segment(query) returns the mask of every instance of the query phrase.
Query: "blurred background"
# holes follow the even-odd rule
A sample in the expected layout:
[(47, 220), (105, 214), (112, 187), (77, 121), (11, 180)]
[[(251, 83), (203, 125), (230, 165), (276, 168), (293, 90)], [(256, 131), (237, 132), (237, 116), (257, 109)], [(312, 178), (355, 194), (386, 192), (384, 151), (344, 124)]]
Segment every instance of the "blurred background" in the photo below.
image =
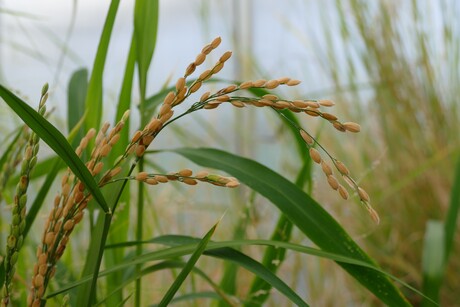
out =
[[(454, 0), (388, 1), (333, 0), (319, 1), (170, 0), (160, 2), (160, 22), (156, 48), (149, 78), (148, 93), (152, 95), (167, 85), (173, 84), (205, 44), (220, 35), (224, 41), (218, 51), (234, 50), (233, 57), (218, 77), (229, 80), (269, 79), (287, 76), (304, 81), (295, 89), (282, 89), (277, 92), (284, 97), (335, 100), (334, 112), (341, 120), (361, 123), (362, 132), (356, 135), (342, 134), (312, 118), (300, 118), (302, 125), (310, 130), (333, 155), (346, 163), (352, 173), (371, 195), (373, 206), (380, 214), (382, 224), (375, 226), (355, 198), (345, 202), (329, 189), (320, 169), (313, 169), (312, 194), (344, 227), (383, 268), (421, 290), (421, 269), (423, 240), (428, 220), (443, 220), (449, 203), (454, 168), (460, 149), (460, 127), (458, 101), (460, 90), (460, 3)], [(14, 89), (35, 106), (42, 85), (49, 81), (51, 89), (50, 106), (55, 108), (51, 121), (65, 130), (67, 88), (71, 73), (80, 68), (91, 69), (103, 23), (110, 1), (50, 1), (2, 0), (0, 4), (0, 82)], [(166, 186), (151, 189), (154, 205), (147, 214), (156, 222), (148, 225), (150, 234), (176, 233), (200, 236), (227, 210), (222, 226), (216, 235), (216, 239), (230, 239), (238, 233), (246, 238), (267, 238), (278, 215), (277, 210), (263, 199), (244, 189), (229, 192), (203, 187)], [(185, 146), (213, 146), (253, 158), (293, 180), (301, 166), (290, 137), (273, 112), (247, 108), (243, 110), (224, 107), (217, 112), (195, 114), (172, 128), (167, 136), (158, 139), (157, 148)], [(284, 279), (317, 306), (372, 306), (378, 304), (369, 294), (338, 267), (318, 258), (289, 254), (279, 273)], [(106, 119), (112, 121), (120, 86), (132, 32), (133, 2), (121, 1), (106, 65), (104, 98)], [(460, 262), (460, 238), (457, 234), (441, 296), (442, 306), (459, 306)], [(4, 136), (20, 121), (3, 105), (0, 110), (0, 130)], [(190, 163), (162, 154), (157, 160), (167, 170), (176, 170)], [(275, 295), (267, 306), (279, 306), (285, 301)], [(421, 299), (403, 288), (404, 292), (415, 305)], [(246, 293), (248, 285), (242, 273), (240, 293)], [(293, 242), (307, 243), (303, 237), (294, 233)], [(219, 266), (211, 262), (209, 266), (219, 276)], [(221, 53), (215, 53), (207, 65), (216, 61)], [(254, 250), (252, 254), (261, 255), (261, 250)], [(79, 238), (84, 246), (84, 234)]]

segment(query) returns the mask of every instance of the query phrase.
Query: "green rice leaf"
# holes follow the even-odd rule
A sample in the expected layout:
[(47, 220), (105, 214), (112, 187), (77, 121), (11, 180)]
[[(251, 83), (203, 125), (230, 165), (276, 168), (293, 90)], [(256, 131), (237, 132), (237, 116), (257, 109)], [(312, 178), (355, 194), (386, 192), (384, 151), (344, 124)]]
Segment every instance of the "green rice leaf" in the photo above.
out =
[[(264, 166), (254, 161), (216, 149), (202, 148), (195, 149), (189, 148), (171, 150), (202, 166), (223, 170), (230, 174), (271, 201), (276, 206), (308, 237), (323, 250), (339, 254), (375, 265), (374, 261), (358, 246), (338, 223), (314, 200), (291, 182)], [(388, 278), (383, 274), (367, 268), (343, 263), (338, 263), (352, 276), (384, 302), (391, 306), (410, 306), (408, 301)]]
[(98, 203), (105, 212), (110, 212), (106, 202), (98, 186), (93, 177), (86, 167), (76, 154), (64, 136), (55, 127), (18, 97), (0, 84), (0, 95), (9, 106), (41, 139), (47, 143), (54, 152), (60, 156), (78, 178), (82, 181)]

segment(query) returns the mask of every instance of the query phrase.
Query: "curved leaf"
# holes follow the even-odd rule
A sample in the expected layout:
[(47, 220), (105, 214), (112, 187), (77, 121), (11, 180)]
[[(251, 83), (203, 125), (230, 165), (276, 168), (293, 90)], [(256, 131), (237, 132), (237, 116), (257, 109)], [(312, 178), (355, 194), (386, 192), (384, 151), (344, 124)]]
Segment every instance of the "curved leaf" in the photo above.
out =
[(42, 140), (46, 142), (55, 153), (59, 155), (77, 177), (82, 181), (98, 203), (105, 212), (110, 212), (105, 200), (100, 190), (93, 177), (87, 168), (76, 154), (66, 139), (54, 126), (18, 97), (0, 84), (0, 95), (10, 107)]
[[(329, 213), (324, 210), (319, 204), (295, 185), (275, 172), (255, 161), (215, 149), (203, 148), (194, 149), (190, 148), (182, 148), (170, 151), (177, 153), (202, 166), (223, 170), (230, 174), (271, 201), (275, 205), (308, 237), (321, 249), (359, 260), (375, 265), (374, 261), (359, 247)], [(391, 306), (410, 306), (408, 301), (388, 278), (383, 274), (371, 269), (345, 263), (338, 262), (346, 271), (385, 303)]]

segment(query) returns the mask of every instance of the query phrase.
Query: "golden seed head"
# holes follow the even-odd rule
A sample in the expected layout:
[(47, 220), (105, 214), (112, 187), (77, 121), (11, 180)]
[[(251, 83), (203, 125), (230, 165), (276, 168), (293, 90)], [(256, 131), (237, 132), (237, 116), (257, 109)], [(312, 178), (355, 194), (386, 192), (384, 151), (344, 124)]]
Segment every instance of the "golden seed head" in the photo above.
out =
[(207, 92), (205, 92), (202, 96), (201, 95), (200, 102), (202, 102), (209, 98), (209, 97), (211, 93), (209, 91)]
[(369, 202), (370, 200), (370, 198), (368, 194), (365, 190), (360, 187), (358, 187), (358, 194), (361, 200), (365, 202)]
[(148, 131), (152, 133), (157, 131), (162, 125), (161, 121), (159, 119), (153, 118), (148, 125)]
[(216, 37), (210, 44), (213, 49), (217, 48), (220, 45), (221, 41), (221, 37)]
[(119, 165), (118, 167), (117, 167), (110, 171), (109, 175), (110, 177), (114, 177), (120, 173), (122, 169)]
[(46, 264), (47, 262), (48, 255), (44, 253), (41, 253), (41, 246), (40, 249), (40, 254), (38, 258), (38, 263), (39, 265)]
[(349, 171), (347, 167), (340, 161), (336, 160), (335, 163), (336, 166), (339, 171), (342, 175), (349, 175)]
[(196, 69), (197, 64), (195, 63), (191, 63), (186, 69), (184, 76), (185, 77), (187, 77), (191, 75)]
[(280, 84), (284, 84), (288, 82), (290, 79), (289, 77), (281, 77), (283, 78), (279, 78), (278, 81)]
[(323, 112), (321, 115), (324, 119), (332, 121), (334, 121), (338, 119), (335, 115), (329, 113)]
[(328, 100), (326, 99), (324, 100), (318, 100), (318, 102), (321, 106), (330, 107), (334, 106), (335, 104), (332, 100)]
[(237, 181), (233, 180), (228, 182), (225, 184), (226, 187), (231, 188), (235, 188), (239, 186), (241, 184)]
[(87, 132), (86, 137), (90, 139), (94, 137), (96, 134), (96, 130), (93, 128), (92, 128)]
[(241, 83), (239, 86), (240, 89), (245, 89), (253, 87), (254, 85), (252, 81), (248, 81)]
[(198, 172), (195, 176), (195, 178), (200, 179), (202, 179), (208, 176), (210, 174), (206, 171), (202, 171)]
[(306, 103), (308, 107), (316, 109), (321, 107), (320, 106), (318, 102), (314, 101), (305, 101), (305, 103)]
[(188, 169), (185, 169), (181, 170), (177, 173), (181, 176), (185, 176), (187, 177), (192, 176), (193, 172), (192, 170)]
[(350, 188), (355, 189), (356, 189), (356, 184), (352, 178), (348, 176), (344, 176), (344, 174), (342, 177), (347, 184), (348, 184)]
[(150, 185), (157, 185), (158, 183), (158, 181), (156, 179), (152, 178), (148, 178), (144, 180), (146, 181), (145, 182)]
[(211, 104), (209, 103), (205, 105), (204, 104), (203, 109), (209, 110), (214, 109), (218, 107), (220, 103), (218, 104)]
[(196, 82), (195, 85), (194, 83), (192, 87), (191, 85), (190, 92), (193, 93), (199, 90), (202, 84), (202, 82)]
[(197, 66), (201, 65), (205, 60), (206, 59), (206, 55), (203, 53), (199, 53), (201, 54), (198, 54), (195, 60), (194, 64)]
[(114, 145), (118, 142), (120, 138), (120, 134), (116, 134), (109, 140), (109, 144), (113, 146)]
[(185, 85), (185, 79), (186, 78), (182, 77), (178, 79), (176, 83), (176, 91), (178, 92), (182, 90), (182, 89)]
[(224, 95), (217, 97), (216, 100), (222, 102), (226, 102), (230, 100), (230, 97), (227, 95)]
[(43, 244), (44, 243), (49, 246), (53, 243), (55, 236), (54, 232), (47, 232), (45, 236), (44, 240)]
[[(213, 71), (213, 74), (216, 74), (221, 71), (221, 70), (224, 66), (224, 63), (220, 63), (218, 64), (214, 67), (212, 71)], [(207, 79), (211, 76), (209, 76), (205, 79)]]
[(160, 117), (163, 116), (163, 115), (168, 113), (171, 109), (171, 105), (169, 104), (163, 104), (160, 109), (159, 111), (159, 115)]
[(209, 69), (207, 70), (206, 70), (202, 73), (200, 75), (198, 79), (203, 80), (208, 79), (211, 74), (211, 70)]
[(44, 277), (41, 275), (39, 274), (35, 276), (34, 281), (34, 286), (38, 288), (39, 287), (41, 287), (44, 283)]
[(189, 185), (196, 185), (197, 183), (198, 182), (194, 179), (190, 178), (184, 178), (183, 177), (182, 182)]
[(273, 101), (278, 100), (279, 100), (278, 96), (271, 94), (265, 94), (267, 95), (263, 95), (262, 98), (265, 99)]
[(171, 110), (169, 112), (165, 114), (160, 117), (160, 121), (162, 122), (163, 125), (166, 122), (173, 116), (174, 112), (175, 111)]
[(229, 93), (234, 91), (238, 89), (238, 86), (234, 85), (230, 85), (228, 86), (224, 89), (221, 91), (224, 93)]
[(69, 195), (70, 190), (70, 186), (67, 182), (62, 188), (62, 194), (65, 198), (66, 197)]
[(201, 52), (202, 53), (206, 55), (208, 55), (214, 48), (209, 44), (204, 47), (203, 48)]
[(308, 109), (303, 112), (306, 113), (308, 115), (315, 117), (319, 116), (319, 112), (314, 110)]
[(77, 224), (83, 219), (84, 213), (83, 211), (79, 211), (74, 217), (74, 223)]
[(321, 164), (322, 159), (320, 153), (314, 148), (310, 148), (309, 151), (310, 156), (314, 162), (319, 164), (320, 162)]
[(174, 100), (175, 96), (175, 93), (171, 91), (172, 92), (170, 92), (166, 95), (164, 100), (164, 104), (172, 104)]
[(257, 80), (253, 82), (253, 87), (263, 87), (265, 85), (266, 81), (267, 80), (261, 79)]
[(65, 231), (69, 231), (72, 230), (75, 224), (73, 220), (69, 220), (65, 222), (63, 228)]
[(137, 145), (136, 150), (135, 148), (136, 156), (138, 157), (142, 157), (145, 151), (145, 146), (141, 145)]
[(293, 107), (292, 106), (289, 102), (280, 100), (279, 101), (278, 100), (274, 106), (280, 109), (289, 108)]
[(307, 108), (309, 106), (308, 103), (302, 100), (295, 100), (294, 99), (293, 104), (295, 107), (303, 109), (303, 108)]
[(326, 161), (322, 160), (321, 162), (321, 166), (323, 171), (326, 176), (328, 176), (332, 175), (332, 170), (328, 163)]
[(292, 79), (286, 82), (287, 87), (288, 86), (295, 86), (301, 83), (301, 81), (300, 80)]
[(220, 56), (219, 62), (223, 63), (227, 61), (232, 55), (232, 52), (230, 51), (225, 52), (221, 57)]
[(111, 151), (112, 147), (110, 144), (105, 144), (101, 149), (99, 155), (102, 157), (106, 157), (109, 153)]
[(327, 175), (327, 180), (332, 189), (337, 190), (339, 186), (339, 184), (337, 180), (334, 175), (329, 175), (328, 177)]
[(156, 175), (155, 177), (154, 175), (154, 180), (155, 178), (158, 182), (165, 183), (169, 181), (167, 177), (162, 175)]
[(122, 117), (121, 121), (126, 122), (130, 115), (130, 110), (128, 110), (130, 109), (126, 110), (122, 116)]
[(148, 173), (146, 172), (141, 172), (137, 174), (135, 178), (135, 179), (139, 181), (143, 181), (148, 177)]
[(100, 161), (94, 166), (93, 170), (93, 174), (96, 175), (100, 173), (104, 165), (105, 164), (101, 161)]
[(149, 146), (154, 139), (154, 136), (150, 135), (145, 135), (142, 139), (142, 144), (146, 146)]
[(312, 145), (314, 144), (314, 140), (313, 139), (306, 131), (302, 130), (300, 130), (300, 134), (303, 139), (307, 144), (311, 146)]
[(379, 224), (380, 223), (380, 219), (378, 214), (377, 211), (375, 211), (372, 207), (368, 206), (367, 205), (367, 209), (371, 217), (376, 224)]
[(346, 122), (342, 124), (344, 128), (348, 131), (355, 133), (360, 132), (361, 128), (359, 124), (352, 122)]
[(339, 122), (337, 121), (335, 121), (332, 123), (334, 128), (339, 131), (342, 132), (346, 132), (346, 130), (343, 125)]
[(234, 106), (238, 108), (242, 108), (246, 106), (245, 105), (242, 101), (235, 101), (237, 100), (229, 102)]
[(136, 131), (133, 137), (132, 138), (131, 143), (135, 143), (139, 140), (142, 135), (142, 131), (138, 131), (140, 130)]
[(338, 189), (338, 191), (341, 197), (345, 200), (347, 200), (349, 196), (348, 192), (343, 186), (339, 184)]
[(279, 86), (279, 84), (280, 84), (278, 80), (272, 80), (268, 81), (265, 85), (265, 88), (269, 89), (273, 89)]

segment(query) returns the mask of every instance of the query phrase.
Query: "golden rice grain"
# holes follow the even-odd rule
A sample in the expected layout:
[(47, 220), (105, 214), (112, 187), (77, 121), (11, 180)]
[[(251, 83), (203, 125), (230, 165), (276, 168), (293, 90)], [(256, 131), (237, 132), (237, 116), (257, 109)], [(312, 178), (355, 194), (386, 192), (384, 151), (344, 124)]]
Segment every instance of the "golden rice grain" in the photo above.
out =
[(336, 166), (339, 171), (342, 175), (349, 175), (349, 171), (347, 167), (346, 168), (345, 164), (338, 160), (336, 160), (335, 163)]
[(142, 135), (142, 131), (138, 131), (140, 130), (136, 131), (134, 135), (131, 140), (131, 143), (135, 143), (139, 140)]
[(211, 70), (209, 69), (207, 70), (206, 70), (202, 73), (200, 75), (198, 79), (200, 80), (204, 80), (210, 76), (211, 74)]
[(300, 130), (300, 134), (303, 139), (307, 144), (311, 146), (312, 145), (314, 144), (314, 140), (313, 139), (306, 131), (302, 130)]
[(265, 94), (267, 95), (263, 95), (262, 98), (265, 99), (273, 101), (278, 100), (279, 100), (278, 96), (271, 94)]
[(166, 96), (164, 100), (164, 104), (168, 104), (168, 105), (172, 104), (175, 98), (175, 93), (171, 91), (172, 92), (169, 92)]
[(265, 85), (266, 81), (265, 79), (261, 79), (254, 81), (253, 84), (254, 87), (263, 87)]
[(332, 121), (334, 121), (338, 119), (335, 115), (329, 113), (323, 112), (321, 115), (324, 119)]
[(219, 59), (219, 62), (223, 63), (227, 61), (232, 55), (232, 52), (230, 51), (225, 52)]
[(254, 87), (254, 83), (251, 81), (248, 81), (241, 83), (239, 86), (240, 89), (245, 89), (249, 88)]
[(221, 41), (221, 37), (216, 37), (210, 44), (213, 49), (217, 48), (220, 45)]
[(234, 101), (229, 102), (234, 106), (238, 108), (241, 108), (245, 107), (245, 104), (241, 101), (234, 100)]
[(359, 124), (352, 122), (346, 122), (342, 124), (344, 128), (348, 131), (355, 133), (360, 132), (361, 128)]
[(289, 77), (283, 77), (278, 79), (279, 84), (283, 84), (287, 83), (290, 79)]
[(171, 110), (169, 112), (163, 115), (159, 118), (163, 125), (166, 122), (173, 116), (174, 112), (175, 111)]
[(167, 177), (162, 175), (155, 175), (154, 178), (155, 179), (159, 182), (164, 183), (168, 182), (169, 181)]
[(339, 183), (338, 190), (338, 191), (341, 197), (345, 200), (347, 200), (349, 196), (349, 194), (347, 190), (341, 185)]
[(368, 194), (365, 190), (360, 187), (358, 187), (358, 194), (360, 198), (362, 201), (369, 202), (370, 200), (370, 198)]
[(321, 167), (325, 175), (328, 176), (332, 175), (332, 169), (326, 161), (322, 160), (321, 163)]
[(194, 93), (199, 90), (202, 85), (202, 82), (197, 82), (190, 87), (190, 92), (193, 93)]
[(223, 88), (223, 93), (229, 93), (234, 91), (238, 89), (238, 86), (236, 85), (231, 85), (227, 86), (224, 90)]
[(339, 131), (341, 132), (345, 132), (346, 130), (343, 125), (339, 122), (336, 121), (332, 123), (334, 128)]
[(135, 179), (138, 181), (143, 181), (148, 177), (148, 173), (146, 172), (141, 172), (139, 173), (135, 176)]
[(178, 92), (182, 90), (183, 87), (184, 89), (185, 83), (185, 78), (182, 77), (178, 79), (176, 83), (176, 91)]
[(187, 67), (185, 72), (184, 77), (187, 77), (191, 75), (196, 70), (197, 64), (195, 63), (190, 63), (188, 67)]
[(194, 64), (197, 66), (201, 65), (205, 60), (206, 58), (206, 54), (202, 53), (198, 54), (195, 60)]
[(69, 220), (65, 222), (63, 228), (66, 231), (72, 230), (74, 228), (75, 224), (73, 220)]
[(293, 104), (295, 107), (303, 109), (304, 108), (308, 107), (309, 105), (308, 103), (302, 100), (295, 100), (294, 99)]
[(286, 82), (287, 87), (288, 86), (295, 86), (301, 83), (301, 81), (300, 80), (292, 79)]
[(93, 175), (96, 175), (100, 173), (104, 165), (105, 164), (101, 161), (100, 161), (94, 166), (93, 171)]
[[(224, 66), (224, 63), (220, 63), (218, 64), (214, 67), (212, 71), (213, 71), (213, 74), (216, 74), (221, 71)], [(205, 79), (207, 79), (212, 76), (210, 75)]]
[(203, 102), (208, 99), (211, 93), (209, 92), (210, 91), (206, 92), (201, 96), (200, 101), (201, 102)]
[(49, 246), (50, 245), (53, 243), (55, 237), (55, 233), (53, 232), (48, 232), (45, 236), (44, 242), (42, 242)]
[(329, 175), (328, 177), (327, 175), (327, 180), (332, 189), (337, 190), (339, 186), (339, 184), (337, 180), (334, 175)]
[(191, 169), (183, 169), (181, 170), (177, 173), (181, 176), (189, 177), (192, 176), (193, 172)]
[(379, 224), (380, 223), (380, 219), (378, 214), (377, 211), (376, 211), (371, 207), (367, 207), (367, 209), (371, 217), (376, 224)]
[(111, 151), (112, 147), (110, 144), (105, 144), (101, 149), (99, 153), (100, 156), (102, 157), (106, 157), (109, 153)]
[(239, 186), (241, 184), (237, 181), (232, 181), (234, 180), (227, 182), (225, 185), (226, 187), (231, 188), (235, 188)]
[(319, 112), (318, 111), (310, 110), (312, 109), (308, 109), (303, 112), (306, 113), (308, 115), (315, 117), (319, 116)]
[(195, 176), (195, 178), (200, 179), (202, 179), (208, 176), (210, 174), (206, 171), (202, 171), (198, 172)]
[(195, 179), (189, 178), (184, 178), (183, 177), (182, 182), (189, 185), (196, 185), (198, 183)]
[(146, 148), (144, 147), (146, 146), (141, 145), (137, 145), (136, 149), (135, 150), (136, 156), (138, 157), (142, 157), (144, 153)]
[(150, 185), (157, 185), (158, 183), (158, 181), (154, 178), (149, 178), (145, 179), (145, 182)]
[(226, 95), (221, 95), (223, 96), (216, 97), (216, 100), (222, 102), (226, 102), (230, 100), (230, 96)]
[(335, 104), (332, 100), (328, 100), (326, 99), (324, 100), (318, 100), (318, 102), (321, 106), (330, 107), (334, 106)]
[(319, 164), (320, 162), (321, 164), (322, 159), (320, 153), (314, 148), (310, 148), (309, 151), (310, 156), (314, 162)]
[(148, 127), (149, 132), (156, 132), (162, 125), (161, 121), (159, 119), (155, 118), (149, 122), (147, 129)]
[(279, 84), (280, 84), (278, 80), (270, 80), (265, 84), (265, 88), (269, 89), (273, 89), (279, 86)]
[(307, 106), (315, 109), (320, 108), (320, 106), (318, 102), (314, 101), (306, 101), (304, 102), (308, 105)]
[(116, 167), (110, 171), (109, 176), (112, 178), (116, 176), (121, 172), (122, 168), (119, 166), (117, 167)]
[(204, 47), (203, 48), (201, 52), (202, 53), (206, 55), (207, 55), (214, 49), (211, 45), (207, 45)]

